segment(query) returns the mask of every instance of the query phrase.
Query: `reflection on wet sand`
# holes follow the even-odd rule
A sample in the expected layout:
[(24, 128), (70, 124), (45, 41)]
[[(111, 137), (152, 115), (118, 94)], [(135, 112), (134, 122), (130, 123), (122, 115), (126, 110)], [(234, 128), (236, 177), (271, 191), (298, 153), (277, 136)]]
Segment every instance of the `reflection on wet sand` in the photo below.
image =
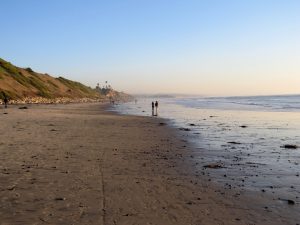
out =
[[(228, 189), (238, 189), (241, 191), (252, 191), (260, 194), (267, 195), (280, 203), (286, 202), (290, 205), (300, 203), (300, 180), (299, 176), (300, 152), (300, 116), (300, 112), (275, 112), (243, 110), (237, 110), (207, 109), (187, 107), (176, 104), (176, 101), (161, 99), (161, 109), (160, 116), (171, 119), (174, 126), (178, 128), (182, 134), (182, 137), (187, 138), (193, 143), (195, 147), (193, 159), (195, 163), (195, 170), (200, 170), (207, 176), (209, 181), (213, 181), (218, 183)], [(143, 115), (147, 115), (147, 112), (143, 113), (129, 103), (124, 105), (119, 106), (118, 110), (127, 113)], [(144, 109), (144, 105), (147, 100), (140, 100), (140, 108)]]

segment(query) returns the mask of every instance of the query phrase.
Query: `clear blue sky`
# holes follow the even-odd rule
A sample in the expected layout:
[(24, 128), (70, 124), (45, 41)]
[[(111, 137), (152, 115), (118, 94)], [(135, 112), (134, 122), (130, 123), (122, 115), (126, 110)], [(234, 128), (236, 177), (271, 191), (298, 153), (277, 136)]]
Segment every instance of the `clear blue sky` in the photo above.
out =
[(30, 67), (38, 71), (79, 81), (90, 86), (95, 86), (97, 82), (102, 83), (107, 79), (115, 88), (132, 93), (187, 93), (211, 95), (283, 94), (300, 93), (300, 1), (296, 0), (132, 0), (51, 0), (47, 1), (29, 0), (1, 0), (1, 14), (0, 57), (22, 67)]

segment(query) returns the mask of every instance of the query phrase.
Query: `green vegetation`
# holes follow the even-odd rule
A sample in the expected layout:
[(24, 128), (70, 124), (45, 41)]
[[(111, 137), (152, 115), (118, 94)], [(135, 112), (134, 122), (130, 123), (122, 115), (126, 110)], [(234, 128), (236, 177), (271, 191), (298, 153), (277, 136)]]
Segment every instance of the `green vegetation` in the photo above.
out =
[(28, 80), (28, 78), (23, 75), (22, 72), (18, 72), (17, 74), (12, 74), (13, 77), (14, 75), (14, 79), (21, 84), (26, 87), (29, 87)]
[(84, 85), (78, 82), (72, 81), (62, 77), (55, 78), (58, 80), (62, 83), (64, 84), (71, 89), (78, 89), (82, 92), (86, 94), (88, 94), (95, 95), (95, 91), (91, 88)]
[(4, 96), (9, 96), (7, 92), (0, 90), (0, 99), (4, 99)]
[(6, 71), (1, 65), (0, 63), (0, 73), (6, 73)]
[(5, 90), (5, 91), (0, 89), (0, 99), (4, 99), (4, 95), (9, 99), (14, 99), (20, 97), (18, 95), (9, 91)]
[(53, 82), (49, 80), (47, 80), (47, 84), (48, 83), (54, 87), (57, 88), (59, 88), (58, 85), (57, 85)]
[(30, 73), (34, 73), (34, 71), (29, 67), (25, 69), (26, 71)]
[(30, 84), (34, 87), (39, 91), (38, 94), (39, 96), (47, 98), (51, 98), (51, 94), (49, 93), (48, 88), (44, 85), (43, 81), (42, 81), (36, 77), (32, 77), (34, 76), (28, 78)]
[(0, 67), (2, 67), (7, 73), (12, 74), (18, 74), (18, 72), (19, 72), (17, 68), (10, 63), (0, 58)]
[(11, 99), (18, 99), (26, 97), (31, 97), (38, 96), (46, 98), (62, 97), (77, 98), (85, 98), (83, 97), (91, 98), (100, 97), (101, 95), (99, 92), (78, 82), (72, 81), (62, 77), (56, 78), (51, 77), (47, 74), (42, 74), (34, 72), (30, 67), (23, 69), (19, 68), (4, 60), (0, 58), (0, 93), (1, 91), (0, 97), (2, 98), (4, 94)]
[(108, 81), (104, 82), (107, 84), (101, 88), (99, 82), (96, 87), (96, 91), (100, 93), (100, 94), (105, 96), (106, 95), (110, 93), (113, 89), (112, 89), (111, 85), (108, 85), (107, 82)]
[(11, 76), (13, 76), (14, 79), (21, 84), (26, 87), (28, 87), (28, 82), (26, 78), (18, 68), (14, 66), (10, 63), (5, 61), (2, 59), (0, 59), (0, 68), (1, 66), (3, 72), (3, 69), (5, 73)]

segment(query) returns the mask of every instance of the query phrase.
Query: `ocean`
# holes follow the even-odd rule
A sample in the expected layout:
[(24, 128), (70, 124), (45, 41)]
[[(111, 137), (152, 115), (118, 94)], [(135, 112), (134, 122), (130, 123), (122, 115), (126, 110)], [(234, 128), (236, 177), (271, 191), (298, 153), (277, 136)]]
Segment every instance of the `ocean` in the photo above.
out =
[(300, 149), (292, 149), (284, 148), (285, 145), (293, 145), (300, 146), (300, 95), (291, 95), (287, 96), (262, 96), (240, 97), (178, 97), (174, 96), (164, 97), (147, 97), (137, 98), (137, 102), (132, 102), (116, 105), (113, 110), (123, 114), (128, 114), (146, 116), (151, 116), (151, 101), (159, 101), (158, 117), (169, 119), (170, 125), (175, 127), (194, 147), (197, 154), (195, 158), (198, 167), (213, 164), (222, 165), (217, 169), (205, 169), (207, 176), (212, 177), (213, 181), (221, 184), (229, 188), (237, 188), (263, 192), (279, 199), (292, 199), (299, 203), (300, 193)]

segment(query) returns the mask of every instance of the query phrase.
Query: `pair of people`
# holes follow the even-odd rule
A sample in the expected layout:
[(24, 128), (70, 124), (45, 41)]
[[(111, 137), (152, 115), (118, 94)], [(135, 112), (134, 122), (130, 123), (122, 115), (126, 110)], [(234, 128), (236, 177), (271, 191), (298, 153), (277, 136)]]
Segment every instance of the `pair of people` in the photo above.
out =
[[(154, 102), (156, 103), (152, 102), (152, 116), (157, 116), (158, 114), (158, 101)], [(155, 114), (154, 111), (154, 107), (155, 109)]]

